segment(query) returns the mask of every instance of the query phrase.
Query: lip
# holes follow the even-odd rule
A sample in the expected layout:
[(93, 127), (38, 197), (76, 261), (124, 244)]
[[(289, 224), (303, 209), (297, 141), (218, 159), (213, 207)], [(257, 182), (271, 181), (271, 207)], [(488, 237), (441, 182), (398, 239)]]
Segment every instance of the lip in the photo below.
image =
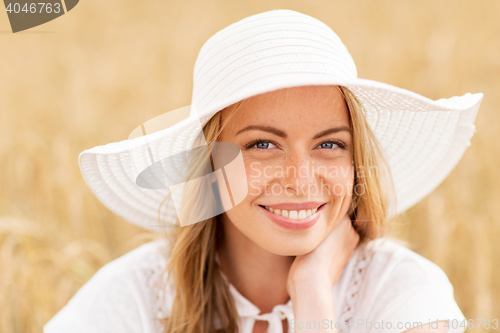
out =
[(274, 209), (287, 210), (297, 210), (297, 211), (317, 208), (322, 205), (326, 203), (325, 202), (313, 201), (309, 202), (295, 203), (282, 203), (271, 205), (264, 205), (266, 206)]
[(259, 207), (270, 220), (279, 226), (286, 229), (291, 230), (303, 230), (311, 228), (318, 220), (322, 213), (326, 204), (322, 204), (314, 214), (301, 220), (295, 220), (279, 215), (272, 213), (262, 206), (259, 205)]

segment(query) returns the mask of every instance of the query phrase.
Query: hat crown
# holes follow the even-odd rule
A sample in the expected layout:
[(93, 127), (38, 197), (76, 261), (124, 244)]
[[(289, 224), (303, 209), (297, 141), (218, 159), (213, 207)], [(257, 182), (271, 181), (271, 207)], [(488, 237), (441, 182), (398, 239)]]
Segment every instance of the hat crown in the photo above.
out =
[(322, 77), (336, 77), (340, 80), (351, 80), (357, 78), (356, 66), (350, 54), (338, 36), (324, 23), (310, 16), (291, 10), (281, 10), (268, 11), (247, 17), (226, 27), (215, 34), (203, 45), (198, 55), (194, 68), (192, 105), (200, 117), (209, 115), (218, 110), (247, 97), (287, 86), (282, 82), (290, 82), (289, 86), (305, 85), (315, 83), (320, 84)]

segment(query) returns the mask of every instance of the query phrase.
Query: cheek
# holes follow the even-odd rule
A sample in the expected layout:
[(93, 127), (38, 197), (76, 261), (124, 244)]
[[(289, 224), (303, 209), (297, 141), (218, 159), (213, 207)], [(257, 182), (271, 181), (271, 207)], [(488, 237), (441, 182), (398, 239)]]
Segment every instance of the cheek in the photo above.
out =
[(260, 162), (246, 160), (245, 163), (246, 174), (248, 187), (248, 197), (253, 198), (257, 197), (263, 193), (264, 193), (266, 185), (269, 183), (272, 178), (273, 174), (271, 165)]
[(326, 196), (337, 197), (341, 197), (348, 196), (352, 195), (354, 184), (354, 169), (352, 165), (329, 165), (328, 167), (322, 166), (317, 170), (321, 170), (324, 172), (319, 173), (320, 182), (323, 186), (322, 190), (325, 192), (323, 192)]

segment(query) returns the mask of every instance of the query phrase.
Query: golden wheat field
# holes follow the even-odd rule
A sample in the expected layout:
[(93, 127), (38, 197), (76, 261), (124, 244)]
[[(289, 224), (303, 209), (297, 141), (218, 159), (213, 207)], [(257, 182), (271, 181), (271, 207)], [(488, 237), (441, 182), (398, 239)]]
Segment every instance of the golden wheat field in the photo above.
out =
[[(78, 164), (78, 153), (93, 146), (124, 140), (136, 126), (162, 113), (190, 104), (193, 68), (199, 49), (208, 38), (222, 28), (247, 16), (268, 10), (283, 8), (296, 10), (319, 19), (327, 24), (340, 36), (356, 62), (359, 77), (381, 81), (414, 91), (432, 99), (482, 92), (484, 97), (476, 119), (477, 132), (463, 158), (443, 183), (425, 199), (396, 219), (393, 234), (408, 242), (411, 249), (437, 264), (445, 271), (454, 287), (455, 299), (466, 318), (500, 319), (500, 0), (404, 0), (256, 1), (192, 0), (179, 1), (82, 0), (71, 12), (55, 20), (23, 32), (12, 34), (6, 12), (0, 13), (0, 333), (41, 332), (44, 325), (100, 267), (140, 245), (159, 236), (135, 227), (112, 213), (97, 200), (82, 178)], [(495, 331), (482, 328), (467, 331)]]

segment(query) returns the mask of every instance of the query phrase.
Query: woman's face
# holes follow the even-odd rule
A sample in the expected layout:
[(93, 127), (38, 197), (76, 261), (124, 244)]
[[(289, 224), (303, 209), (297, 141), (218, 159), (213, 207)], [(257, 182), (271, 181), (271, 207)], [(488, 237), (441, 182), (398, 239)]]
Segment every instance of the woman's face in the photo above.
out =
[[(230, 119), (217, 141), (235, 143), (240, 147), (245, 164), (248, 187), (248, 194), (242, 202), (222, 215), (227, 237), (236, 237), (244, 241), (250, 240), (269, 252), (289, 256), (305, 254), (316, 248), (347, 212), (350, 205), (354, 179), (352, 137), (347, 106), (339, 90), (333, 86), (301, 86), (273, 91), (250, 98)], [(263, 207), (273, 208), (274, 213)], [(223, 110), (222, 119), (227, 117)]]

